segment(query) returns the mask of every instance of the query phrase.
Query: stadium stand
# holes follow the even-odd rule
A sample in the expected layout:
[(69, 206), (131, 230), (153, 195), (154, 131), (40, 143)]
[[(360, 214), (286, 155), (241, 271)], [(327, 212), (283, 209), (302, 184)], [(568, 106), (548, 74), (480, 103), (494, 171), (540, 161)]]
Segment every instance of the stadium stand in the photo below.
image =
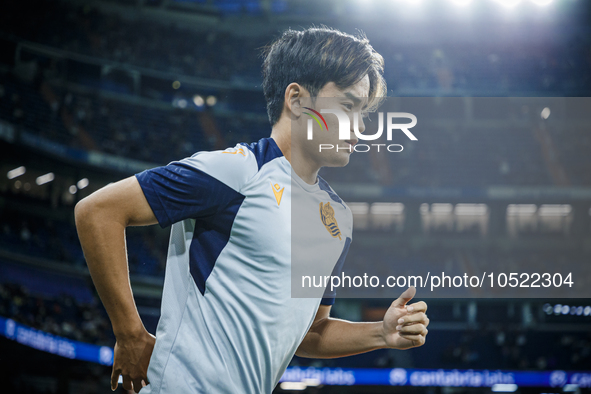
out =
[[(190, 29), (169, 23), (105, 12), (92, 6), (58, 1), (8, 0), (2, 5), (12, 12), (0, 13), (0, 66), (0, 126), (9, 125), (19, 135), (27, 134), (56, 150), (71, 148), (77, 152), (106, 154), (116, 162), (139, 162), (139, 167), (162, 165), (202, 150), (219, 149), (268, 136), (270, 129), (262, 99), (259, 50), (269, 41), (269, 35), (242, 35), (226, 31)], [(114, 346), (110, 324), (87, 276), (76, 276), (85, 266), (72, 218), (72, 205), (88, 191), (51, 190), (34, 196), (11, 180), (0, 184), (0, 316), (45, 332), (96, 345)], [(491, 127), (487, 129), (443, 128), (422, 137), (430, 140), (384, 162), (371, 155), (356, 155), (345, 171), (323, 169), (321, 175), (334, 184), (362, 178), (364, 187), (377, 186), (393, 189), (450, 188), (481, 190), (488, 186), (535, 187), (591, 187), (591, 138), (585, 126), (567, 130)], [(403, 353), (384, 350), (337, 360), (311, 360), (295, 357), (291, 366), (393, 368), (473, 368), (529, 370), (591, 370), (591, 335), (587, 329), (591, 316), (544, 312), (541, 300), (478, 302), (473, 314), (469, 301), (435, 300), (428, 312), (434, 327), (429, 334), (429, 346)], [(371, 41), (385, 59), (389, 94), (396, 96), (589, 96), (591, 89), (589, 44), (582, 40), (524, 46), (508, 43), (446, 43), (392, 46), (384, 36)], [(356, 227), (354, 244), (346, 263), (351, 275), (365, 273), (369, 254), (372, 261), (392, 261), (399, 276), (438, 266), (451, 275), (463, 273), (467, 267), (493, 266), (506, 271), (525, 265), (547, 270), (565, 263), (587, 264), (589, 255), (581, 238), (590, 234), (588, 204), (575, 207), (575, 222), (565, 220), (556, 231), (544, 232), (542, 224), (519, 230), (518, 240), (531, 240), (531, 246), (518, 247), (508, 241), (506, 206), (501, 204), (501, 230), (482, 231), (478, 225), (462, 228), (446, 223), (408, 232), (413, 220), (420, 224), (419, 205), (405, 205), (406, 221), (399, 225)], [(167, 234), (149, 227), (127, 231), (130, 274), (146, 287), (162, 286)], [(192, 2), (224, 17), (246, 14), (257, 17), (265, 14), (260, 2), (204, 1)], [(64, 160), (62, 165), (78, 175), (100, 173), (100, 181), (91, 186), (92, 190), (137, 171), (116, 171), (104, 166)], [(384, 312), (382, 300), (339, 300), (334, 309), (336, 316), (372, 317), (372, 311)], [(154, 333), (158, 319), (159, 295), (149, 292), (135, 297), (147, 328)], [(44, 383), (9, 369), (1, 377), (14, 392), (40, 393)], [(271, 13), (308, 16), (310, 11), (295, 2), (271, 1)], [(42, 171), (36, 157), (47, 155), (24, 145), (17, 138), (15, 143), (0, 141), (3, 150), (22, 149), (31, 152), (26, 164)], [(104, 371), (86, 366), (73, 373), (93, 387), (98, 385)], [(15, 360), (15, 367), (44, 356), (25, 352)], [(521, 310), (528, 304), (536, 317), (526, 325)], [(195, 94), (216, 97), (217, 104), (197, 103)], [(382, 275), (393, 273), (391, 264), (378, 264)], [(47, 213), (57, 207), (70, 213), (58, 216)], [(14, 350), (8, 340), (1, 339), (0, 347)], [(556, 249), (536, 250), (545, 243)], [(187, 1), (170, 1), (176, 7)], [(496, 201), (483, 201), (491, 208)]]

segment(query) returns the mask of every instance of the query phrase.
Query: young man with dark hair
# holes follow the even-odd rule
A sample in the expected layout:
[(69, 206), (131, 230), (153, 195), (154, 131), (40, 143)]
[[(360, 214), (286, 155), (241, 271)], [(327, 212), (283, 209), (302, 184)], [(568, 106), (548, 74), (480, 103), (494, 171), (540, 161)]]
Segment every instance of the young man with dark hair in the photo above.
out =
[[(291, 248), (307, 248), (330, 260), (330, 266), (341, 266), (351, 242), (352, 212), (317, 173), (322, 166), (345, 166), (349, 161), (350, 149), (357, 141), (353, 131), (349, 140), (340, 140), (334, 131), (322, 133), (321, 139), (344, 147), (329, 154), (319, 154), (306, 138), (303, 102), (328, 96), (346, 112), (372, 110), (387, 91), (383, 78), (383, 60), (364, 37), (355, 37), (327, 28), (312, 28), (302, 31), (289, 30), (266, 49), (263, 69), (265, 94), (272, 129), (271, 136), (250, 144), (240, 144), (222, 151), (200, 152), (188, 158), (146, 171), (101, 189), (76, 205), (76, 222), (80, 239), (94, 283), (111, 320), (116, 338), (112, 383), (113, 390), (122, 374), (124, 388), (149, 393), (271, 393), (294, 354), (305, 357), (330, 358), (351, 355), (381, 348), (404, 349), (424, 345), (428, 322), (424, 301), (408, 305), (416, 291), (411, 287), (392, 303), (382, 322), (354, 323), (329, 317), (334, 294), (321, 298), (292, 298), (290, 288)], [(129, 282), (125, 245), (125, 227), (156, 224), (172, 226), (162, 301), (162, 312), (155, 338), (145, 330), (135, 306)], [(292, 204), (297, 193), (300, 208), (315, 214), (308, 227), (311, 236), (308, 244), (292, 244), (291, 224)], [(338, 239), (324, 222), (322, 204), (330, 204), (328, 212), (339, 225)]]

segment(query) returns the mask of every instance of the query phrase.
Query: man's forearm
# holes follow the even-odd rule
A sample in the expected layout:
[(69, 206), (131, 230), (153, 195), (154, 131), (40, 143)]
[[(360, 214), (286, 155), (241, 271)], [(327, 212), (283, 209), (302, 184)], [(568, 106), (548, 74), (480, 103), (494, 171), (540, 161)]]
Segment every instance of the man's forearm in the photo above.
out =
[(132, 294), (129, 277), (125, 238), (125, 224), (109, 216), (109, 212), (91, 201), (80, 202), (76, 208), (76, 224), (79, 237), (93, 282), (109, 316), (112, 323), (114, 332), (117, 337), (131, 336), (143, 328)]
[(306, 336), (299, 348), (296, 354), (301, 357), (318, 358), (332, 358), (343, 357), (366, 352), (386, 347), (383, 335), (383, 322), (352, 322), (338, 319), (326, 318), (315, 323)]

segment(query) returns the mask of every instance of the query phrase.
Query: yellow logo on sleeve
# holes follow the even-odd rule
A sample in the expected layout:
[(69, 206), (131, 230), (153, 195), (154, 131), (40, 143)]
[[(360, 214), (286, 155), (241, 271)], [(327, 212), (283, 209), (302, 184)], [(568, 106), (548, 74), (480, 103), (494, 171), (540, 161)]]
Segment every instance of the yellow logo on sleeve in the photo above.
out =
[(338, 237), (341, 241), (341, 233), (336, 220), (335, 215), (334, 208), (330, 205), (330, 201), (325, 204), (321, 202), (319, 206), (320, 210), (320, 217), (322, 222), (331, 236), (335, 238)]
[(236, 149), (238, 150), (232, 151), (224, 151), (221, 153), (234, 154), (238, 154), (238, 153), (244, 156), (246, 156), (244, 150), (241, 148)]
[(284, 192), (284, 188), (281, 188), (280, 190), (280, 185), (276, 183), (274, 186), (272, 182), (271, 183), (272, 187), (278, 206), (279, 206), (281, 201), (283, 192)]

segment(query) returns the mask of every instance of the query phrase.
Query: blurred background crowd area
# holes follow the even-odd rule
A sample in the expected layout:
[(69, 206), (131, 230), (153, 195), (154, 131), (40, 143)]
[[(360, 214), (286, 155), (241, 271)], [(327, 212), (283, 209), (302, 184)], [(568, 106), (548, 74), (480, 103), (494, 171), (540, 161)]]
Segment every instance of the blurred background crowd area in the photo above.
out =
[[(238, 28), (226, 31), (190, 29), (164, 20), (137, 17), (143, 13), (106, 13), (107, 8), (99, 9), (86, 2), (63, 2), (53, 3), (30, 0), (21, 1), (9, 0), (4, 3), (5, 9), (10, 9), (11, 13), (4, 13), (1, 23), (5, 37), (32, 42), (78, 54), (104, 59), (133, 66), (216, 80), (245, 80), (258, 84), (260, 80), (260, 51), (271, 39), (263, 27), (259, 32), (245, 32)], [(511, 43), (491, 40), (486, 46), (476, 43), (424, 43), (420, 45), (392, 45), (392, 34), (383, 34), (376, 37), (369, 37), (374, 47), (386, 60), (386, 78), (391, 89), (418, 88), (439, 88), (443, 90), (474, 89), (509, 90), (523, 92), (563, 93), (567, 89), (576, 92), (584, 92), (591, 88), (591, 83), (587, 71), (591, 62), (588, 45), (583, 39), (575, 37), (565, 42), (543, 42), (524, 48)], [(306, 1), (292, 2), (279, 0), (271, 3), (299, 6), (308, 15), (300, 15), (301, 19), (314, 16), (322, 5), (307, 7)], [(276, 7), (275, 14), (290, 14), (293, 10)], [(223, 5), (229, 1), (214, 1), (212, 5), (222, 7), (218, 12), (225, 12)], [(326, 1), (324, 7), (335, 5), (337, 1)], [(328, 18), (335, 23), (341, 23), (336, 17)], [(27, 12), (32, 6), (37, 11), (33, 14)], [(251, 1), (256, 5), (263, 2)], [(355, 4), (350, 1), (342, 3)]]
[[(404, 153), (385, 155), (355, 153), (345, 170), (325, 169), (321, 173), (350, 206), (354, 216), (354, 242), (345, 265), (350, 275), (364, 274), (372, 261), (375, 275), (408, 275), (433, 268), (455, 276), (489, 267), (508, 272), (530, 267), (551, 272), (570, 264), (582, 266), (591, 261), (591, 133), (583, 115), (591, 113), (591, 37), (588, 24), (591, 6), (581, 1), (556, 1), (545, 11), (529, 2), (509, 11), (491, 2), (473, 2), (470, 15), (456, 15), (454, 10), (420, 9), (397, 0), (398, 8), (364, 10), (358, 1), (209, 0), (197, 1), (72, 1), (6, 0), (0, 8), (0, 315), (45, 332), (89, 343), (112, 346), (114, 342), (108, 319), (91, 283), (74, 227), (73, 208), (77, 201), (105, 185), (148, 168), (186, 157), (200, 150), (220, 149), (270, 136), (270, 129), (261, 87), (261, 49), (285, 28), (325, 23), (351, 33), (363, 28), (375, 49), (384, 56), (389, 97), (430, 97), (436, 106), (453, 97), (486, 106), (480, 97), (567, 97), (581, 100), (521, 105), (505, 119), (484, 119), (486, 127), (430, 127), (413, 143), (404, 142)], [(293, 366), (530, 369), (591, 370), (591, 306), (588, 299), (509, 299), (503, 300), (429, 299), (429, 345), (407, 352), (382, 351), (338, 360), (292, 360)], [(136, 303), (149, 332), (156, 332), (169, 231), (155, 227), (127, 229), (129, 265)], [(339, 299), (333, 308), (335, 316), (356, 320), (380, 320), (393, 293), (386, 299)], [(28, 371), (24, 359), (9, 367), (17, 375), (2, 377), (16, 385), (14, 376), (37, 376), (48, 375), (48, 370)], [(572, 103), (583, 121), (559, 127), (554, 118), (564, 119)], [(94, 371), (92, 381), (104, 380), (104, 371)], [(520, 118), (535, 119), (532, 126), (514, 122)], [(1, 347), (18, 351), (8, 340), (2, 339)], [(432, 0), (439, 8), (452, 3)], [(23, 350), (27, 357), (43, 358)]]

